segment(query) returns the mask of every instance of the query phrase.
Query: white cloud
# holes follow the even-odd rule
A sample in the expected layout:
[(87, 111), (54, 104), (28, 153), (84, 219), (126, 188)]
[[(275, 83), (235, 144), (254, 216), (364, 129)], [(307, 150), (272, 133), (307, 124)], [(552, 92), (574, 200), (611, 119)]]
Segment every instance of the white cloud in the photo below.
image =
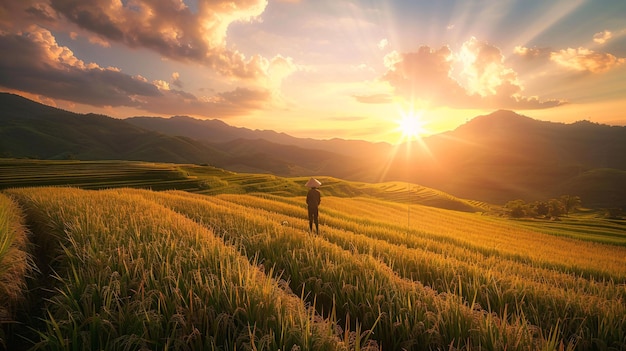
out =
[(380, 50), (382, 50), (386, 49), (389, 45), (389, 41), (386, 39), (381, 39), (378, 43), (378, 45), (377, 45)]

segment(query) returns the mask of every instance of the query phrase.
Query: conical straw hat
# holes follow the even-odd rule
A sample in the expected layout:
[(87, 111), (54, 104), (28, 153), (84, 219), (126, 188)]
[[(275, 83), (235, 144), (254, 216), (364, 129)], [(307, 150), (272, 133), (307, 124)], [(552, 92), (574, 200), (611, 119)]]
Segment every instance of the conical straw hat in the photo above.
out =
[(314, 178), (310, 178), (306, 184), (304, 185), (307, 187), (312, 188), (321, 186), (321, 182)]

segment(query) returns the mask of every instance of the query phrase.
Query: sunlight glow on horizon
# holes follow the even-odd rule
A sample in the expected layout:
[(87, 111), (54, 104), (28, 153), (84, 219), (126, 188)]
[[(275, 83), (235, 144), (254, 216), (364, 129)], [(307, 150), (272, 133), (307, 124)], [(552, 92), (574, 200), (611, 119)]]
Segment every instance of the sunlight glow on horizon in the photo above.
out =
[(392, 164), (397, 157), (401, 147), (405, 146), (405, 159), (407, 171), (407, 177), (406, 181), (410, 183), (411, 173), (411, 162), (415, 161), (413, 151), (418, 151), (422, 154), (424, 154), (433, 159), (434, 157), (430, 149), (423, 139), (432, 133), (425, 128), (428, 123), (425, 117), (426, 109), (414, 109), (414, 103), (411, 103), (409, 108), (404, 108), (398, 104), (396, 105), (399, 116), (395, 121), (396, 125), (395, 132), (399, 133), (400, 137), (396, 141), (391, 149), (386, 163), (381, 172), (380, 177), (381, 180), (385, 178)]
[(395, 132), (400, 132), (400, 139), (394, 144), (400, 144), (407, 142), (417, 141), (423, 144), (423, 138), (433, 133), (427, 129), (426, 126), (429, 122), (426, 115), (427, 110), (424, 104), (412, 100), (407, 103), (402, 101), (396, 101), (395, 107), (399, 117), (395, 119), (396, 127)]
[[(142, 7), (131, 1), (72, 2), (67, 6), (50, 6), (48, 0), (32, 0), (0, 5), (0, 40), (12, 54), (0, 59), (0, 70), (7, 73), (0, 80), (0, 90), (73, 112), (102, 114), (121, 119), (137, 116), (171, 117), (181, 115), (203, 120), (217, 119), (233, 127), (257, 130), (271, 130), (299, 138), (361, 140), (408, 146), (416, 152), (430, 136), (452, 131), (475, 117), (499, 110), (509, 110), (536, 119), (567, 124), (584, 119), (615, 125), (626, 125), (626, 91), (622, 88), (626, 73), (626, 7), (625, 0), (558, 0), (551, 2), (512, 0), (489, 4), (469, 1), (413, 2), (398, 0), (379, 2), (235, 0), (229, 8), (207, 0), (177, 0), (178, 6), (170, 6), (171, 0), (141, 1)], [(78, 9), (87, 16), (120, 17), (110, 28), (83, 25)], [(38, 6), (51, 12), (46, 18), (33, 17), (29, 11)]]
[(403, 112), (400, 118), (396, 120), (397, 130), (401, 132), (401, 141), (410, 141), (415, 139), (419, 139), (428, 133), (424, 126), (427, 123), (422, 119), (423, 111), (415, 112), (411, 110), (407, 112)]

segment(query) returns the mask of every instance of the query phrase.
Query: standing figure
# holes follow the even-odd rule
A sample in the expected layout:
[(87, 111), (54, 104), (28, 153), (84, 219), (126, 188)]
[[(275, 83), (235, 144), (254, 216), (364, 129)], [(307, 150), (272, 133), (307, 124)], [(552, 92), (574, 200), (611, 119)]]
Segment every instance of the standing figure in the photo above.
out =
[(312, 232), (313, 227), (313, 223), (315, 223), (316, 233), (319, 234), (319, 206), (321, 202), (321, 195), (317, 187), (322, 184), (312, 177), (311, 179), (307, 184), (310, 189), (307, 194), (306, 200), (308, 212), (309, 226), (309, 231)]

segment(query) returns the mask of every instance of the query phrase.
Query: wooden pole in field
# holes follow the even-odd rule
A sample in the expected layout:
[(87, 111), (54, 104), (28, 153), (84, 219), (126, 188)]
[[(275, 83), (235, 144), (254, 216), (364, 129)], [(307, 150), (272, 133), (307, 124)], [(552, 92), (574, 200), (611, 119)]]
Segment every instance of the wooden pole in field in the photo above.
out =
[(411, 150), (410, 138), (406, 142), (405, 160), (406, 174), (407, 197), (407, 226), (406, 235), (408, 236), (409, 235), (410, 227), (410, 172), (410, 148)]
[[(411, 182), (407, 181), (407, 236), (408, 236), (410, 229), (410, 204), (411, 200), (410, 191), (410, 183)], [(410, 179), (410, 178), (411, 177), (407, 178)]]

